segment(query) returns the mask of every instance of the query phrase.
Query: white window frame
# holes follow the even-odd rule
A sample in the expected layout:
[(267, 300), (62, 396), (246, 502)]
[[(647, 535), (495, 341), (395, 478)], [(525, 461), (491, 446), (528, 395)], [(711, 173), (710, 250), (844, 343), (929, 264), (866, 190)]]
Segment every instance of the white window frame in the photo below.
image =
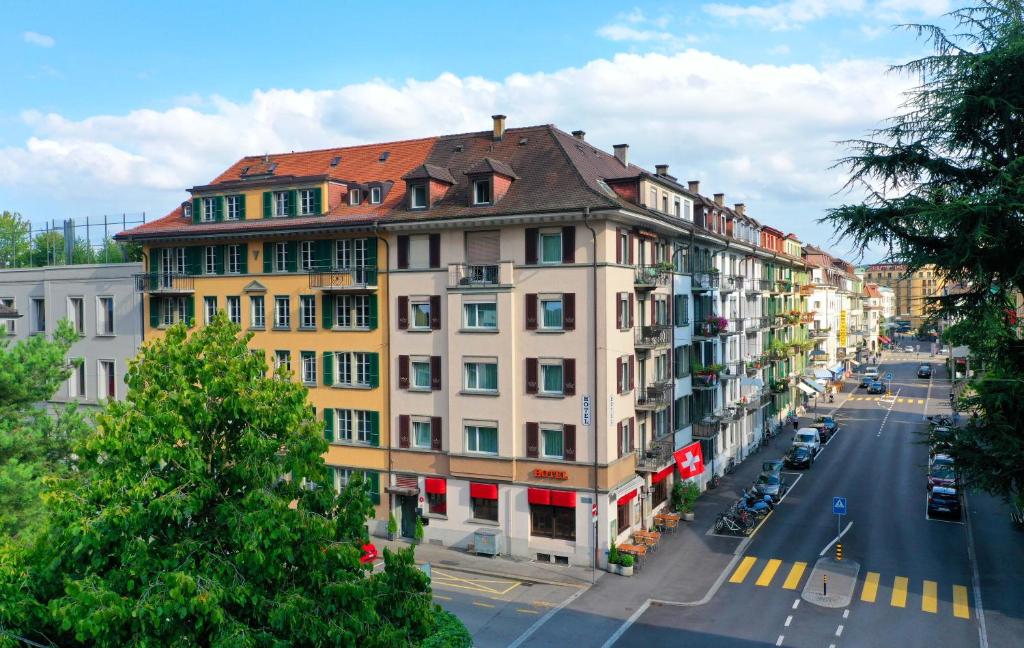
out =
[(250, 328), (259, 329), (265, 329), (266, 324), (265, 299), (263, 295), (252, 295), (250, 298)]
[(301, 378), (303, 383), (309, 385), (315, 385), (317, 382), (317, 359), (315, 351), (314, 353), (307, 355), (302, 355), (300, 352), (300, 357), (302, 365), (301, 370)]
[[(415, 448), (428, 450), (432, 448), (431, 439), (431, 424), (429, 419), (421, 419), (413, 418), (410, 422), (410, 445)], [(420, 443), (419, 432), (421, 429), (426, 429), (426, 443)]]
[(203, 197), (201, 200), (201, 222), (213, 222), (215, 219), (215, 197)]
[[(463, 327), (469, 330), (473, 330), (494, 331), (498, 329), (497, 318), (497, 302), (465, 302), (463, 305)], [(495, 314), (495, 326), (484, 326), (480, 325), (481, 319), (479, 309), (480, 305), (493, 307)], [(470, 310), (474, 311), (474, 313), (477, 324), (470, 324)]]
[(348, 202), (350, 206), (355, 206), (359, 205), (362, 201), (362, 195), (361, 189), (353, 187), (349, 189), (348, 196)]
[(338, 352), (334, 354), (335, 370), (335, 384), (339, 386), (370, 388), (370, 352)]
[[(111, 336), (115, 335), (115, 304), (113, 296), (103, 295), (96, 297), (96, 336)], [(110, 306), (108, 311), (107, 307), (108, 302)]]
[[(463, 362), (463, 389), (468, 392), (490, 394), (495, 394), (499, 392), (500, 386), (500, 380), (498, 376), (498, 363), (496, 359), (494, 360), (475, 360)], [(489, 366), (491, 365), (495, 366), (495, 372), (496, 382), (494, 389), (479, 387), (481, 372), (480, 367)], [(471, 366), (478, 367), (472, 371), (477, 386), (470, 386)]]
[(312, 270), (314, 266), (314, 241), (301, 241), (299, 247), (299, 261), (300, 269), (304, 271)]
[[(564, 330), (565, 323), (564, 304), (564, 298), (560, 295), (558, 296), (548, 296), (538, 298), (538, 327), (543, 330), (558, 331)], [(545, 312), (544, 303), (557, 302), (560, 307), (560, 317), (561, 321), (558, 326), (548, 326), (545, 321)]]
[[(565, 377), (563, 364), (561, 360), (542, 360), (539, 362), (538, 375), (538, 394), (560, 396), (564, 395)], [(557, 369), (561, 373), (560, 388), (555, 391), (549, 391), (545, 389), (545, 369)]]
[[(492, 456), (500, 454), (500, 440), (498, 424), (495, 422), (486, 424), (482, 423), (464, 424), (464, 435), (467, 453), (490, 455)], [(484, 450), (480, 450), (480, 432), (485, 429), (488, 430), (494, 429), (496, 450), (492, 452)], [(474, 445), (476, 449), (472, 449)]]
[(298, 191), (299, 203), (298, 207), (300, 215), (314, 215), (315, 202), (314, 195), (315, 189), (303, 189)]
[[(540, 424), (538, 434), (539, 456), (546, 459), (553, 459), (564, 460), (565, 452), (565, 438), (563, 426)], [(546, 433), (555, 433), (561, 437), (561, 441), (562, 453), (558, 455), (547, 454), (545, 450), (546, 446), (545, 439)]]
[(427, 209), (429, 202), (429, 191), (426, 183), (416, 183), (409, 186), (409, 203), (410, 209)]
[[(537, 256), (538, 264), (543, 265), (554, 265), (562, 263), (562, 234), (560, 230), (543, 231), (542, 229), (537, 238), (537, 243), (538, 247)], [(553, 261), (545, 260), (544, 255), (544, 240), (551, 237), (557, 237), (559, 242), (557, 259)]]
[(69, 381), (68, 388), (69, 398), (87, 398), (87, 393), (86, 370), (85, 363), (83, 358), (77, 358), (79, 364), (73, 368)]
[[(419, 357), (410, 359), (410, 390), (430, 391), (432, 387), (431, 378), (431, 367), (429, 357)], [(418, 384), (417, 379), (418, 375), (417, 366), (425, 366), (426, 368), (426, 384)]]
[(240, 274), (241, 270), (242, 250), (242, 246), (238, 244), (232, 244), (227, 246), (227, 255), (225, 272), (229, 274)]
[(240, 296), (226, 296), (226, 310), (229, 321), (240, 326), (241, 324), (241, 301)]
[[(473, 205), (489, 205), (493, 204), (493, 182), (489, 179), (481, 179), (473, 181)], [(480, 192), (482, 187), (486, 187), (486, 200), (480, 200)]]
[(382, 201), (382, 187), (378, 186), (374, 186), (370, 188), (369, 197), (369, 202), (372, 204), (380, 204)]
[[(273, 328), (280, 329), (290, 330), (291, 326), (290, 313), (290, 296), (274, 296), (274, 324)], [(284, 307), (282, 310), (282, 304)]]
[[(116, 388), (115, 360), (101, 359), (97, 361), (97, 399), (101, 399), (116, 400)], [(113, 381), (113, 393), (108, 393), (108, 386)]]
[(42, 297), (35, 297), (30, 300), (31, 315), (32, 319), (31, 325), (33, 333), (45, 333), (46, 329), (46, 299)]
[[(432, 316), (429, 298), (425, 299), (421, 298), (415, 298), (409, 300), (409, 330), (430, 330)], [(416, 315), (421, 312), (418, 308), (426, 306), (426, 324), (420, 324), (417, 322)]]
[(621, 376), (621, 380), (619, 386), (619, 393), (626, 393), (631, 390), (629, 389), (631, 375), (630, 375), (629, 356), (621, 356), (621, 363), (622, 367)]
[(216, 274), (216, 264), (217, 246), (204, 246), (203, 251), (203, 268), (204, 274), (211, 275)]
[(204, 296), (203, 301), (204, 324), (209, 326), (217, 310), (217, 300), (215, 296)]
[(182, 210), (183, 216), (187, 219), (191, 220), (192, 216), (192, 207), (191, 202), (186, 202), (182, 204)]
[(290, 191), (276, 191), (272, 193), (273, 203), (273, 210), (272, 214), (274, 218), (286, 217), (288, 216), (290, 195)]
[(283, 368), (289, 372), (291, 369), (291, 350), (274, 350), (274, 368), (276, 373)]
[(288, 246), (287, 242), (276, 242), (274, 245), (274, 253), (273, 272), (287, 272), (288, 264), (287, 260), (288, 254)]
[(225, 220), (240, 220), (242, 211), (241, 207), (245, 199), (245, 195), (232, 195), (225, 198)]
[(316, 297), (311, 295), (299, 295), (300, 311), (300, 323), (299, 327), (302, 329), (315, 329), (317, 325)]
[[(85, 324), (84, 297), (78, 296), (69, 296), (67, 299), (67, 308), (68, 318), (79, 335), (85, 335)], [(13, 320), (8, 333), (13, 335)], [(6, 299), (0, 299), (0, 303), (6, 302)], [(11, 302), (13, 306), (13, 298)]]

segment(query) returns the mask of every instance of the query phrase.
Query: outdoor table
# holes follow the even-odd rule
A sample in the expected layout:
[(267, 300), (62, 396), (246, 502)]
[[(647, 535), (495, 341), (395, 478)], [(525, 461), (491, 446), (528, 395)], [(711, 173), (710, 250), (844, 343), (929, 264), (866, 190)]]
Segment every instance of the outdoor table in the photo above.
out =
[(620, 552), (634, 556), (638, 570), (642, 564), (642, 560), (646, 555), (647, 551), (647, 547), (640, 545), (621, 544), (617, 547)]
[(656, 550), (661, 534), (655, 531), (636, 531), (634, 534), (634, 539), (637, 544), (641, 544), (647, 546), (652, 551)]
[(655, 516), (654, 518), (656, 523), (668, 530), (675, 530), (678, 526), (681, 516), (673, 513), (663, 513)]

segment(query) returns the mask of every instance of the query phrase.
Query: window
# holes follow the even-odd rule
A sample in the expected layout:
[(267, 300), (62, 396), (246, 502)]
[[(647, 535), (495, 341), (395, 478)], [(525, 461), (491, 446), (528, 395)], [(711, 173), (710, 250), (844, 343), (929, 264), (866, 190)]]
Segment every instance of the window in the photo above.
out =
[(350, 188), (348, 195), (350, 205), (359, 205), (362, 199), (361, 192), (360, 188)]
[(669, 480), (666, 478), (653, 484), (651, 491), (651, 503), (652, 507), (656, 507), (666, 501), (668, 497), (668, 484)]
[(240, 297), (236, 296), (227, 296), (227, 310), (228, 318), (232, 323), (240, 325), (241, 323), (241, 312)]
[(370, 187), (370, 204), (380, 204), (382, 201), (382, 188), (378, 186)]
[(542, 428), (540, 429), (541, 445), (541, 456), (547, 458), (564, 459), (564, 441), (563, 430), (560, 428)]
[(314, 241), (302, 241), (300, 244), (300, 266), (302, 270), (307, 271), (314, 269), (315, 264), (314, 247)]
[(416, 389), (429, 390), (432, 388), (431, 381), (431, 373), (430, 362), (426, 360), (424, 361), (411, 361), (411, 388)]
[(367, 239), (344, 239), (336, 241), (336, 250), (335, 267), (338, 269), (362, 269), (366, 266), (367, 248)]
[(334, 354), (336, 365), (336, 385), (353, 387), (375, 387), (377, 380), (377, 358), (376, 354), (364, 352), (339, 352)]
[(617, 242), (618, 248), (617, 255), (623, 264), (631, 264), (632, 260), (632, 253), (629, 234), (625, 231), (620, 231), (617, 238)]
[(667, 194), (662, 194), (662, 209), (661, 211), (665, 213), (669, 213), (669, 207), (668, 198)]
[(630, 302), (628, 293), (619, 293), (618, 302), (618, 329), (623, 330), (629, 328), (629, 311)]
[(287, 272), (288, 266), (288, 242), (277, 242), (274, 247), (274, 272)]
[(300, 215), (312, 215), (316, 213), (316, 190), (312, 189), (304, 189), (299, 191), (300, 205)]
[(547, 264), (561, 263), (562, 259), (562, 245), (560, 232), (541, 232), (539, 236), (540, 254), (540, 263)]
[(498, 522), (498, 499), (471, 497), (473, 513), (473, 518), (480, 520), (484, 520)]
[(316, 353), (312, 351), (301, 351), (301, 372), (302, 382), (308, 385), (315, 385), (317, 381), (317, 366)]
[(464, 304), (464, 324), (467, 329), (478, 329), (497, 330), (497, 323), (496, 302), (475, 302)]
[(86, 372), (85, 363), (81, 357), (73, 361), (76, 363), (72, 371), (69, 381), (69, 397), (74, 398), (86, 398)]
[(97, 305), (97, 335), (114, 335), (114, 297), (99, 297)]
[(412, 430), (412, 445), (418, 448), (431, 449), (431, 426), (429, 420), (418, 421), (414, 420), (411, 424)]
[(433, 514), (442, 515), (447, 515), (446, 504), (446, 493), (427, 493), (426, 497), (428, 504), (428, 512)]
[(464, 364), (465, 370), (465, 379), (464, 386), (467, 391), (488, 392), (496, 392), (498, 388), (497, 379), (497, 366), (496, 362), (468, 362)]
[(275, 314), (274, 327), (287, 329), (290, 328), (290, 298), (287, 296), (275, 296)]
[(226, 197), (226, 207), (227, 209), (226, 220), (241, 220), (244, 215), (244, 195), (236, 195)]
[(261, 329), (265, 328), (265, 304), (263, 295), (257, 296), (250, 296), (250, 324), (251, 328), (257, 328)]
[(338, 434), (336, 438), (340, 441), (370, 444), (374, 443), (373, 434), (373, 412), (360, 410), (338, 409), (336, 413)]
[(98, 377), (97, 384), (99, 393), (98, 398), (103, 399), (116, 399), (116, 386), (115, 363), (111, 360), (100, 360), (98, 364)]
[(498, 440), (497, 427), (490, 425), (467, 425), (465, 429), (466, 431), (466, 448), (468, 452), (494, 454), (498, 454)]
[(630, 526), (630, 512), (632, 499), (617, 505), (617, 533), (621, 533), (627, 530)]
[(540, 303), (542, 315), (541, 328), (546, 329), (561, 330), (563, 327), (563, 304), (561, 296), (556, 298), (541, 298)]
[(654, 188), (650, 188), (650, 201), (647, 206), (652, 210), (656, 210), (658, 206), (658, 202), (657, 198), (658, 194), (657, 190)]
[(370, 323), (370, 302), (373, 297), (369, 295), (342, 295), (335, 298), (335, 328), (368, 328)]
[(561, 361), (554, 363), (545, 363), (540, 365), (541, 377), (540, 393), (545, 394), (561, 395), (563, 392), (563, 366)]
[(206, 296), (204, 299), (204, 324), (209, 325), (217, 312), (217, 298), (214, 296)]
[(531, 536), (574, 541), (575, 537), (575, 522), (576, 512), (575, 508), (564, 506), (558, 506), (539, 504), (530, 504)]
[(431, 329), (431, 316), (429, 299), (426, 301), (416, 301), (410, 303), (411, 314), (410, 323), (410, 328), (415, 329)]
[(170, 326), (180, 321), (184, 320), (186, 312), (185, 302), (184, 297), (167, 297), (161, 300), (162, 304), (162, 320), (164, 326)]
[(182, 204), (183, 215), (186, 219), (191, 220), (192, 216), (192, 207), (191, 202), (187, 202)]
[(242, 256), (243, 254), (241, 245), (236, 244), (227, 246), (227, 273), (237, 274), (241, 273)]
[(674, 197), (674, 214), (677, 218), (681, 218), (682, 214), (682, 200), (678, 197)]
[(273, 203), (274, 207), (273, 214), (274, 217), (285, 217), (289, 215), (290, 205), (290, 192), (286, 191), (277, 191), (273, 193)]
[(291, 368), (291, 353), (287, 350), (276, 350), (274, 364), (275, 370), (279, 373), (290, 372)]
[(316, 300), (315, 296), (307, 295), (303, 295), (299, 297), (300, 301), (300, 328), (307, 329), (315, 329), (317, 324), (316, 315)]
[(216, 199), (212, 197), (201, 198), (201, 220), (205, 222), (215, 221), (216, 203)]
[(478, 180), (473, 183), (473, 204), (477, 205), (490, 204), (491, 202), (491, 181), (489, 180)]
[(45, 332), (46, 328), (46, 322), (45, 299), (39, 298), (34, 298), (32, 301), (33, 331), (38, 333)]
[(413, 209), (424, 209), (428, 207), (427, 186), (424, 184), (416, 184), (409, 187), (410, 201), (410, 207)]
[(631, 378), (630, 364), (628, 361), (628, 356), (623, 356), (620, 360), (621, 369), (620, 374), (619, 393), (625, 393), (630, 391)]
[(217, 270), (217, 252), (218, 250), (216, 246), (204, 246), (204, 274), (216, 274)]
[[(81, 335), (85, 333), (83, 298), (79, 297), (72, 297), (68, 299), (68, 317), (72, 324), (75, 331)], [(13, 307), (14, 303), (13, 299), (8, 300), (0, 300), (0, 303)], [(13, 320), (8, 323), (8, 333), (14, 333), (14, 325)]]

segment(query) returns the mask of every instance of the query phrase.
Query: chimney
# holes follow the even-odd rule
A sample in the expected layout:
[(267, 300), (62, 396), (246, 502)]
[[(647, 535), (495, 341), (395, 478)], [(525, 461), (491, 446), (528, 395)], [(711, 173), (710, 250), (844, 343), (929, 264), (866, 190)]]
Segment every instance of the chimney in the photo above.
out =
[(506, 116), (499, 114), (497, 115), (492, 115), (493, 125), (493, 138), (496, 142), (502, 140), (505, 132), (505, 122)]
[(697, 180), (689, 180), (688, 183), (688, 188), (691, 193), (699, 194), (700, 182)]
[(618, 159), (623, 166), (628, 166), (628, 152), (629, 144), (617, 144), (613, 146), (613, 148), (615, 157)]
[(572, 135), (577, 139), (583, 141), (585, 141), (585, 131), (581, 130), (574, 130), (573, 132), (572, 130)]
[(655, 166), (656, 170), (656, 174), (660, 176), (668, 176), (669, 165), (665, 164), (659, 164)]
[(734, 209), (739, 215), (744, 216), (745, 214), (745, 204), (743, 203), (738, 203), (734, 204)]
[(724, 206), (725, 197), (724, 193), (716, 193), (713, 195), (715, 203), (720, 206)]

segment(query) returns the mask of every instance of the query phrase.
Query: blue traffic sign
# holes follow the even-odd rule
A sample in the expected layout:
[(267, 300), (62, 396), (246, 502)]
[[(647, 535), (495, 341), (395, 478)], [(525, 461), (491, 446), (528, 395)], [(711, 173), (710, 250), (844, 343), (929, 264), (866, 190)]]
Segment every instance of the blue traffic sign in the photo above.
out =
[(832, 511), (834, 515), (843, 516), (847, 514), (847, 499), (844, 497), (840, 497), (836, 496), (838, 497), (833, 497), (832, 506)]
[(887, 372), (885, 378), (888, 382), (889, 381), (893, 380), (893, 376), (892, 372)]

